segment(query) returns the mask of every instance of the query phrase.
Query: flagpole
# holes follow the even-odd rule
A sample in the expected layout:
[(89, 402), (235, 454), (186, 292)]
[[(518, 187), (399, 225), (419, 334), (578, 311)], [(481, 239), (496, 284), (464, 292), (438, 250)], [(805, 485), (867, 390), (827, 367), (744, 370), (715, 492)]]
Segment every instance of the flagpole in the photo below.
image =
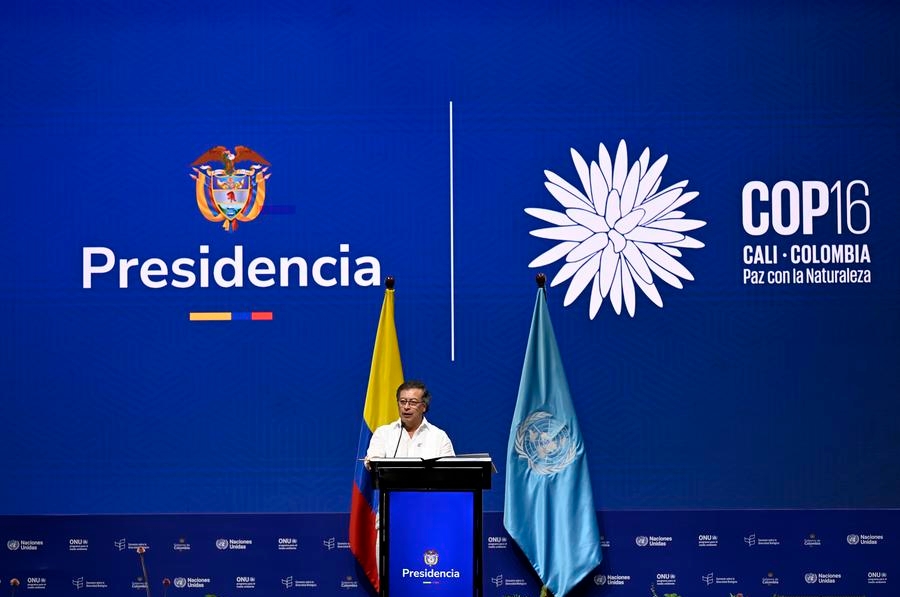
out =
[[(545, 289), (546, 279), (546, 275), (540, 271), (535, 277), (535, 281), (538, 288), (546, 293), (546, 287)], [(546, 585), (542, 585), (540, 595), (540, 597), (554, 597), (553, 594)]]

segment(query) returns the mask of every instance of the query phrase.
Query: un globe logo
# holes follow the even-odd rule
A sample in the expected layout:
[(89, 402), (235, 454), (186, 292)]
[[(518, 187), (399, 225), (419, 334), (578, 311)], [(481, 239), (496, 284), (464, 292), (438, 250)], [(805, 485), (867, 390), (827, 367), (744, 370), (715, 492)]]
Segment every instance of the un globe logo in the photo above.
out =
[(535, 411), (526, 418), (519, 426), (516, 433), (515, 448), (518, 455), (527, 460), (529, 468), (536, 473), (542, 475), (548, 475), (562, 471), (574, 461), (576, 453), (575, 442), (572, 441), (570, 430), (565, 424), (546, 411)]

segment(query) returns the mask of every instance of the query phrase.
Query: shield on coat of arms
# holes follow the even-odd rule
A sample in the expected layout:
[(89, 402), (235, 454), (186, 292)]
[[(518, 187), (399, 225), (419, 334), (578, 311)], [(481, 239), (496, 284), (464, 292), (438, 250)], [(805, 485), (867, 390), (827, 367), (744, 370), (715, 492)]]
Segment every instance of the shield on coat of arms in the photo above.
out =
[(251, 196), (250, 177), (246, 175), (216, 176), (211, 177), (210, 191), (213, 201), (219, 212), (223, 214), (228, 221), (233, 220), (246, 206)]

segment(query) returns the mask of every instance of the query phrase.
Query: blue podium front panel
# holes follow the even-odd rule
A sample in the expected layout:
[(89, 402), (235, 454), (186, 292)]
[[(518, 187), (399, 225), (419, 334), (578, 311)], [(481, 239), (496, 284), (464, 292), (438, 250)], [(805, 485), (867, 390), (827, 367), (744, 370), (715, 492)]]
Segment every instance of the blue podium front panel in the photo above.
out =
[(440, 492), (422, 491), (392, 491), (388, 497), (389, 549), (388, 563), (389, 577), (389, 594), (393, 597), (417, 597), (429, 595), (455, 596), (474, 595), (475, 521), (475, 496), (473, 492), (461, 491)]

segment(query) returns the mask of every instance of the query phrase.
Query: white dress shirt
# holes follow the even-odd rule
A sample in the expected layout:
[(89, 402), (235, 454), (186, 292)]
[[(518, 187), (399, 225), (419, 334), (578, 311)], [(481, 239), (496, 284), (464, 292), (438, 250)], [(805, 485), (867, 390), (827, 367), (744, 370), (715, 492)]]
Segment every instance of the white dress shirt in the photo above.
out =
[(431, 424), (423, 417), (421, 425), (417, 428), (412, 437), (402, 428), (399, 418), (392, 423), (378, 427), (371, 438), (365, 458), (417, 457), (424, 458), (435, 458), (443, 456), (453, 456), (455, 452), (451, 441), (446, 433), (435, 425)]

